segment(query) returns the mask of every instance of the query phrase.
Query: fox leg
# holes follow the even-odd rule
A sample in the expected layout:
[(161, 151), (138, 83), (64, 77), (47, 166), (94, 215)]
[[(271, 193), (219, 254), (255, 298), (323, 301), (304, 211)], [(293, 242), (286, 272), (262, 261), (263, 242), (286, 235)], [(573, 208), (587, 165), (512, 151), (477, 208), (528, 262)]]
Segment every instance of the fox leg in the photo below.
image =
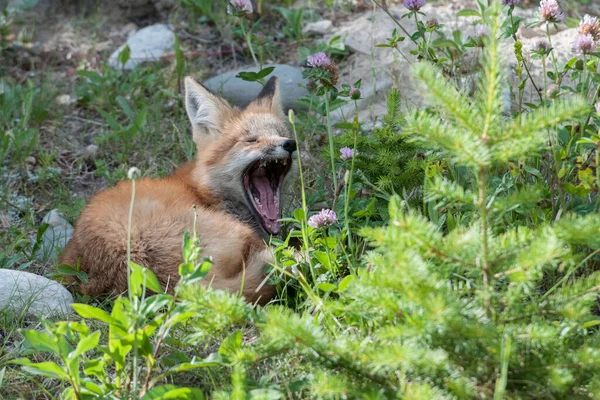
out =
[(263, 249), (250, 253), (242, 263), (240, 270), (236, 275), (226, 279), (216, 279), (209, 285), (215, 289), (220, 289), (227, 290), (233, 293), (241, 293), (249, 303), (256, 303), (264, 305), (272, 298), (275, 293), (275, 288), (266, 281), (265, 268), (274, 261), (271, 249)]

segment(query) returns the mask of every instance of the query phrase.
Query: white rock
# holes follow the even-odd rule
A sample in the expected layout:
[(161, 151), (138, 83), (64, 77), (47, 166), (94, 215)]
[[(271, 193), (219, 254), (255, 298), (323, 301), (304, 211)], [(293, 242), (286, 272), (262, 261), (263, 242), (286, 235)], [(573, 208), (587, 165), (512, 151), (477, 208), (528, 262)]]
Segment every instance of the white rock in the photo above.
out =
[(30, 156), (25, 159), (25, 163), (30, 166), (35, 166), (37, 163), (36, 157)]
[(72, 309), (73, 298), (70, 292), (63, 286), (56, 282), (41, 276), (27, 272), (5, 269), (0, 269), (0, 311), (11, 310), (20, 315), (24, 310), (27, 315), (34, 315), (38, 317), (54, 317), (70, 313)]
[(73, 226), (65, 219), (60, 214), (55, 208), (47, 214), (43, 219), (43, 222), (48, 224), (49, 226), (42, 236), (42, 243), (36, 255), (39, 260), (51, 259), (56, 261), (59, 250), (63, 249), (72, 237), (74, 230)]
[(78, 100), (76, 98), (67, 94), (62, 94), (64, 95), (61, 95), (56, 98), (56, 102), (60, 105), (69, 105), (74, 103)]
[(97, 145), (91, 144), (90, 143), (85, 149), (83, 153), (84, 156), (88, 158), (93, 158), (95, 157), (97, 153), (99, 148)]
[(158, 61), (160, 57), (173, 51), (175, 40), (175, 36), (171, 26), (163, 24), (155, 24), (139, 30), (128, 38), (127, 42), (112, 53), (109, 59), (109, 65), (113, 68), (121, 68), (122, 66), (118, 59), (119, 55), (127, 44), (130, 49), (130, 60), (123, 66), (127, 70), (132, 70), (142, 63), (148, 61)]
[(316, 22), (308, 23), (305, 25), (302, 31), (304, 35), (324, 35), (329, 33), (332, 31), (333, 25), (332, 21), (328, 20), (321, 20)]

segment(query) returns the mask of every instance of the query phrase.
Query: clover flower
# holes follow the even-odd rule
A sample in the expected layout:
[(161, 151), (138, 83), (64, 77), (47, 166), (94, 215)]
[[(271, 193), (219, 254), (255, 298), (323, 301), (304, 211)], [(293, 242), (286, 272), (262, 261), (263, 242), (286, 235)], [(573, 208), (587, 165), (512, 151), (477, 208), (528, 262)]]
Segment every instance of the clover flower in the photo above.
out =
[(335, 224), (337, 221), (337, 216), (335, 212), (329, 209), (323, 209), (318, 213), (309, 218), (308, 225), (314, 228), (326, 227)]
[(319, 52), (307, 57), (307, 62), (308, 66), (313, 67), (321, 67), (321, 68), (325, 67), (331, 63), (331, 59), (323, 52)]
[(404, 6), (408, 9), (412, 11), (418, 11), (425, 5), (426, 1), (427, 0), (404, 0)]
[(574, 51), (579, 53), (586, 54), (591, 53), (594, 49), (594, 40), (592, 34), (579, 34), (575, 39), (573, 46)]
[(348, 147), (344, 147), (340, 149), (341, 157), (342, 160), (353, 158), (355, 153), (353, 149)]
[(552, 49), (551, 45), (549, 41), (545, 39), (538, 39), (534, 44), (532, 48), (532, 51), (541, 55), (547, 55)]
[(592, 36), (595, 41), (600, 41), (600, 23), (597, 17), (593, 17), (587, 14), (586, 14), (580, 22), (579, 27), (578, 25), (577, 31), (580, 35), (584, 35), (588, 34)]
[(361, 94), (360, 89), (359, 89), (354, 86), (352, 86), (349, 91), (348, 93), (350, 97), (352, 100), (356, 100), (360, 99)]
[(502, 0), (503, 5), (508, 6), (514, 6), (520, 3), (521, 0)]
[(430, 20), (426, 21), (426, 27), (429, 29), (434, 28), (439, 26), (439, 22), (437, 19), (433, 18)]
[(253, 12), (253, 8), (252, 4), (250, 0), (230, 0), (230, 4), (228, 5), (227, 10), (228, 14), (232, 15), (241, 14), (250, 14)]
[(475, 24), (475, 32), (476, 36), (481, 37), (487, 36), (488, 34), (487, 28), (485, 25), (481, 24), (477, 24), (476, 26)]
[(564, 21), (565, 17), (565, 13), (561, 11), (557, 0), (541, 0), (540, 5), (540, 17), (543, 21), (550, 22), (560, 22)]
[(547, 89), (546, 91), (546, 95), (550, 98), (554, 98), (558, 96), (560, 92), (560, 88), (558, 85), (554, 84), (550, 84)]

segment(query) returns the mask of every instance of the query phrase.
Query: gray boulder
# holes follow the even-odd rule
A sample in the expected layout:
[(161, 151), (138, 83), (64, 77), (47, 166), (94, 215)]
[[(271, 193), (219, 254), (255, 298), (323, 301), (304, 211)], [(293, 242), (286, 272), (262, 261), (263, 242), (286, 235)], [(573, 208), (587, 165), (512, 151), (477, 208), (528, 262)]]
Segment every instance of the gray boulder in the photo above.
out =
[(333, 29), (333, 24), (331, 20), (322, 20), (315, 22), (307, 23), (302, 30), (303, 34), (308, 35), (324, 35), (330, 33)]
[(39, 260), (51, 259), (56, 260), (59, 251), (63, 249), (71, 238), (74, 230), (73, 226), (65, 219), (61, 216), (58, 210), (54, 209), (47, 214), (43, 219), (43, 222), (48, 224), (49, 226), (42, 236), (42, 243), (36, 256)]
[[(249, 82), (235, 77), (239, 72), (246, 71), (257, 72), (259, 68), (253, 67), (249, 67), (238, 70), (227, 72), (208, 79), (203, 84), (210, 90), (222, 96), (232, 104), (242, 107), (247, 105), (258, 95), (262, 88), (261, 84), (257, 82)], [(307, 85), (307, 80), (302, 78), (302, 70), (288, 65), (274, 64), (275, 69), (267, 79), (273, 76), (278, 76), (281, 92), (282, 104), (285, 110), (296, 107), (296, 101), (308, 93), (307, 89), (301, 85)]]
[(118, 59), (119, 55), (127, 44), (130, 49), (130, 58), (125, 64), (123, 68), (127, 70), (133, 70), (143, 62), (152, 61), (158, 61), (164, 55), (174, 51), (175, 36), (171, 26), (163, 24), (155, 24), (139, 30), (129, 37), (126, 43), (121, 46), (111, 54), (108, 63), (113, 68), (121, 68), (122, 66)]
[(26, 315), (32, 315), (38, 317), (55, 317), (70, 313), (72, 309), (73, 298), (71, 294), (65, 287), (54, 281), (38, 275), (26, 272), (6, 269), (0, 269), (0, 312), (7, 311), (12, 311), (18, 314), (25, 312)]

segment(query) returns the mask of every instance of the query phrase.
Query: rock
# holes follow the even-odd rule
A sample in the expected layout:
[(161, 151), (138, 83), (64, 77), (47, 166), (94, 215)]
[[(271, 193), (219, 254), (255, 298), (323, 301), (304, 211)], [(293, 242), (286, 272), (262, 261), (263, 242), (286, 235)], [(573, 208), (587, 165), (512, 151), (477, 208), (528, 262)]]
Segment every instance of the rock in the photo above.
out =
[(32, 156), (30, 156), (24, 159), (25, 163), (30, 166), (35, 166), (37, 162), (36, 158)]
[(33, 315), (39, 317), (55, 317), (70, 313), (72, 309), (73, 298), (67, 289), (58, 283), (42, 276), (26, 272), (6, 269), (0, 269), (0, 312), (10, 310), (18, 314), (24, 312), (29, 315)]
[[(253, 67), (249, 67), (243, 69), (227, 72), (209, 79), (202, 83), (210, 90), (221, 95), (234, 105), (243, 107), (250, 103), (259, 93), (262, 88), (261, 84), (257, 82), (249, 82), (235, 77), (240, 71), (248, 71), (257, 72), (259, 68)], [(306, 85), (308, 81), (302, 78), (302, 71), (298, 68), (293, 67), (288, 65), (276, 64), (273, 73), (267, 79), (272, 76), (277, 76), (279, 80), (282, 100), (282, 104), (285, 110), (296, 107), (296, 101), (300, 98), (308, 94), (307, 88), (299, 85)]]
[(332, 31), (333, 25), (332, 21), (328, 20), (320, 20), (320, 21), (309, 23), (304, 26), (302, 33), (306, 35), (324, 35), (329, 33)]
[(56, 103), (60, 105), (69, 105), (74, 103), (78, 100), (76, 98), (67, 94), (65, 94), (58, 96), (56, 99)]
[(43, 219), (43, 222), (49, 225), (47, 229), (42, 236), (41, 240), (42, 242), (40, 247), (36, 256), (39, 260), (44, 260), (49, 258), (55, 260), (57, 259), (58, 251), (63, 249), (71, 238), (74, 230), (73, 226), (65, 219), (61, 216), (58, 210), (54, 209), (47, 214)]
[(155, 24), (139, 30), (129, 37), (126, 43), (118, 48), (115, 52), (112, 53), (109, 59), (109, 65), (113, 68), (122, 68), (121, 64), (118, 60), (119, 55), (127, 44), (130, 49), (130, 58), (124, 66), (125, 70), (132, 70), (142, 63), (148, 61), (157, 61), (162, 56), (173, 51), (175, 40), (175, 36), (170, 26), (163, 24)]
[(91, 144), (84, 149), (83, 154), (84, 157), (89, 159), (93, 159), (96, 155), (99, 149), (97, 145)]

